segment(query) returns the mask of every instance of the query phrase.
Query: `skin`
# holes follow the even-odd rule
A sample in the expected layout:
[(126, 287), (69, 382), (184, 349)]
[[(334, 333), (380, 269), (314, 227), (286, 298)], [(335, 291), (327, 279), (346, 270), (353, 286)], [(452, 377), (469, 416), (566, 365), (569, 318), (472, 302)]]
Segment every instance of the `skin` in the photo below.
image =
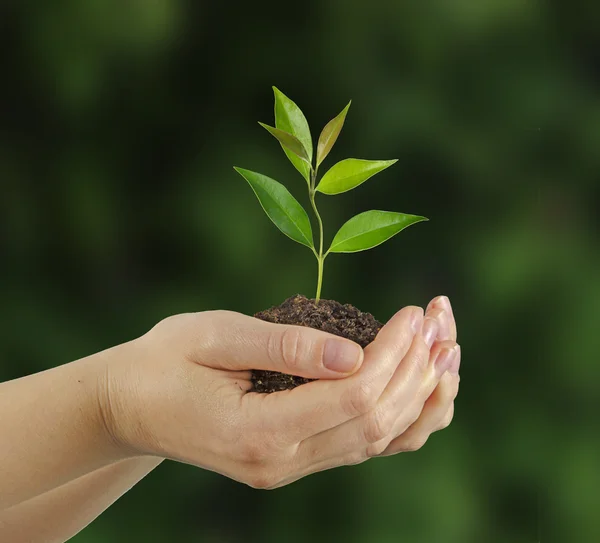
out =
[[(459, 380), (460, 348), (456, 343), (456, 326), (448, 298), (439, 296), (430, 303), (424, 316), (422, 308), (405, 307), (392, 317), (365, 351), (352, 342), (309, 328), (268, 323), (227, 310), (170, 316), (140, 338), (63, 366), (0, 385), (0, 481), (0, 539), (15, 543), (62, 542), (73, 536), (166, 458), (209, 469), (258, 489), (274, 489), (318, 471), (420, 448), (432, 433), (447, 426), (452, 419)], [(319, 379), (292, 390), (268, 394), (251, 393), (250, 368), (272, 370)], [(354, 347), (356, 367), (346, 373), (333, 372), (323, 365), (325, 346), (332, 338)]]

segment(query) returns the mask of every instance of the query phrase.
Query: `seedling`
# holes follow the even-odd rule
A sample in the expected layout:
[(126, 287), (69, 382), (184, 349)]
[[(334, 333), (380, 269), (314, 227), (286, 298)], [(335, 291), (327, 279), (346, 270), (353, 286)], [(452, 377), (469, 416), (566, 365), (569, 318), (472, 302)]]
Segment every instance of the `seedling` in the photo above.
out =
[(309, 199), (319, 227), (319, 244), (315, 246), (311, 224), (308, 215), (301, 205), (282, 184), (262, 174), (237, 167), (234, 168), (250, 185), (267, 215), (282, 232), (293, 240), (310, 248), (317, 260), (318, 270), (316, 301), (321, 297), (324, 261), (330, 253), (353, 253), (376, 247), (410, 225), (429, 219), (424, 217), (388, 211), (372, 210), (361, 213), (350, 219), (335, 234), (328, 250), (324, 253), (324, 233), (323, 222), (316, 204), (316, 193), (327, 195), (341, 194), (357, 187), (373, 176), (394, 164), (398, 160), (366, 160), (350, 158), (341, 161), (334, 165), (318, 180), (318, 170), (335, 143), (343, 127), (351, 102), (333, 119), (325, 126), (319, 137), (315, 161), (313, 165), (313, 144), (307, 120), (298, 106), (274, 86), (275, 100), (275, 127), (259, 123), (278, 140), (288, 158), (306, 181)]

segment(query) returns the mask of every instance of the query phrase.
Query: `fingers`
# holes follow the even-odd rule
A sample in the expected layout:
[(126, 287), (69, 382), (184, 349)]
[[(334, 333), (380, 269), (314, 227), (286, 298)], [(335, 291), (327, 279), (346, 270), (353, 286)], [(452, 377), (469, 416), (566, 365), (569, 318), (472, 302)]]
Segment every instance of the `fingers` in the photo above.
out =
[[(417, 418), (426, 399), (436, 386), (440, 378), (451, 364), (454, 344), (450, 342), (439, 344), (431, 356), (422, 336), (418, 334), (414, 339), (410, 349), (375, 407), (367, 413), (343, 424), (307, 439), (297, 447), (297, 460), (302, 470), (317, 471), (345, 464), (354, 464), (380, 454), (387, 444)], [(386, 444), (382, 448), (382, 440)]]
[(356, 371), (360, 366), (364, 357), (363, 349), (355, 342), (321, 331), (309, 327), (275, 324), (237, 313), (226, 311), (214, 311), (209, 314), (213, 338), (208, 348), (202, 349), (199, 355), (202, 364), (219, 369), (236, 370), (245, 370), (249, 369), (270, 370), (313, 379), (340, 379)]
[(368, 412), (374, 407), (411, 346), (415, 334), (422, 328), (423, 312), (421, 308), (409, 306), (401, 310), (382, 328), (374, 342), (365, 349), (365, 357), (360, 370), (346, 379), (337, 381), (325, 380), (314, 381), (291, 390), (272, 393), (267, 395), (251, 393), (245, 395), (242, 400), (249, 403), (249, 412), (258, 410), (263, 413), (268, 413), (268, 417), (263, 416), (265, 431), (278, 432), (278, 438), (291, 445), (347, 422)]
[(429, 317), (436, 320), (438, 324), (438, 332), (435, 341), (443, 341), (452, 340), (451, 334), (450, 321), (447, 312), (440, 308), (434, 306), (428, 310), (427, 315)]
[(379, 456), (389, 456), (400, 452), (415, 451), (422, 447), (432, 433), (448, 426), (452, 419), (454, 411), (454, 400), (458, 392), (459, 384), (459, 376), (447, 372), (442, 377), (433, 394), (428, 398), (418, 419), (403, 433), (391, 441)]
[(430, 314), (433, 310), (438, 310), (438, 315), (440, 310), (444, 312), (446, 316), (441, 316), (442, 320), (447, 320), (448, 329), (441, 331), (442, 333), (439, 338), (441, 340), (449, 339), (455, 341), (457, 340), (457, 329), (452, 307), (448, 297), (444, 296), (438, 296), (429, 303), (426, 310), (426, 314)]
[(386, 393), (390, 392), (388, 397), (382, 397), (381, 402), (383, 409), (395, 415), (393, 426), (391, 430), (387, 435), (390, 439), (402, 433), (419, 417), (425, 403), (439, 384), (441, 378), (451, 366), (459, 353), (458, 346), (452, 341), (436, 342), (431, 351), (427, 350), (417, 357), (419, 361), (423, 356), (425, 368), (411, 367), (411, 374), (405, 376), (399, 371), (392, 381)]

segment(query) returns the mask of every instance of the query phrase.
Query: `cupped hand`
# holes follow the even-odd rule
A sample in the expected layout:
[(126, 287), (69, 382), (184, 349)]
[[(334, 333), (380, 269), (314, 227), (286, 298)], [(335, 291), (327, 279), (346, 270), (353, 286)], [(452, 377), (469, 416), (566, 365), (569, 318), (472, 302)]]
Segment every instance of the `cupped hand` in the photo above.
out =
[(457, 353), (441, 378), (433, 393), (428, 397), (418, 418), (404, 433), (392, 440), (379, 456), (387, 456), (399, 453), (418, 450), (424, 445), (432, 433), (444, 429), (450, 425), (454, 415), (454, 401), (458, 393), (460, 380), (459, 371), (461, 356), (460, 345), (456, 344), (457, 336), (457, 328), (451, 304), (447, 296), (438, 296), (429, 303), (426, 310), (425, 324), (430, 319), (434, 319), (437, 324), (437, 335), (432, 346), (431, 352), (433, 357), (442, 348), (450, 342), (454, 343)]
[[(150, 454), (197, 465), (257, 488), (277, 488), (314, 472), (342, 465), (359, 463), (369, 458), (417, 448), (431, 432), (448, 423), (459, 380), (447, 372), (457, 370), (460, 355), (451, 310), (441, 298), (431, 303), (425, 319), (421, 307), (406, 307), (393, 316), (365, 351), (353, 342), (311, 328), (274, 324), (233, 312), (215, 311), (178, 315), (164, 320), (142, 337), (122, 346), (120, 358), (108, 362), (100, 402), (107, 430), (118, 446), (131, 455)], [(251, 392), (250, 369), (272, 370), (317, 379), (294, 389), (266, 394)]]

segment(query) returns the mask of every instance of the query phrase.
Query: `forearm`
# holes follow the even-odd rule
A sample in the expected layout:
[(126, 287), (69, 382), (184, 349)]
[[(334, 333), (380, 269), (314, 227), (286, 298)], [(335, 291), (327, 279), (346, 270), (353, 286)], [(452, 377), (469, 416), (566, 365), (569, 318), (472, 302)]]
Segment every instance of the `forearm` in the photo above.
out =
[(126, 344), (68, 364), (23, 378), (0, 384), (0, 482), (0, 511), (61, 486), (82, 476), (134, 455), (112, 440), (107, 430), (101, 406), (102, 389), (109, 361), (121, 356), (126, 356)]
[(9, 541), (13, 543), (61, 543), (74, 536), (159, 464), (163, 460), (155, 457), (135, 457), (102, 468), (8, 509), (0, 512), (0, 541)]

